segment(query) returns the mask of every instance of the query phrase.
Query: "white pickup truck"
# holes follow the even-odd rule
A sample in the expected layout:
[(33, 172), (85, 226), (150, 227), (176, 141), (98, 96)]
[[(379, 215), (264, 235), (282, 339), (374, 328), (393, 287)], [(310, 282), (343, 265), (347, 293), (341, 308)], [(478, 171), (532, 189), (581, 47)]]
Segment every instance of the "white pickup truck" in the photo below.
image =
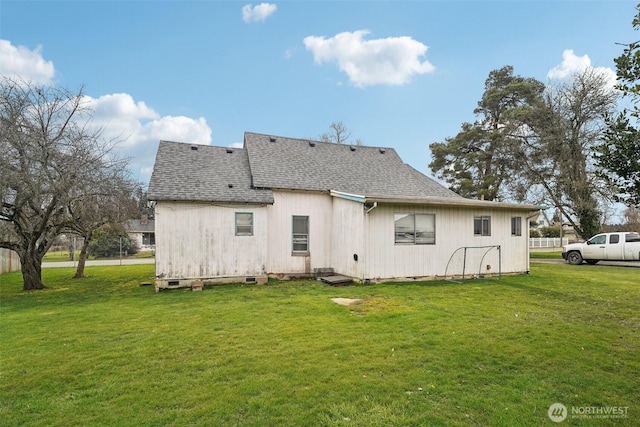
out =
[(632, 232), (618, 232), (616, 233), (603, 233), (595, 236), (583, 243), (575, 243), (567, 245), (563, 247), (562, 257), (571, 264), (576, 265), (582, 264), (584, 260), (589, 264), (595, 264), (599, 261), (636, 261), (640, 260), (640, 234)]

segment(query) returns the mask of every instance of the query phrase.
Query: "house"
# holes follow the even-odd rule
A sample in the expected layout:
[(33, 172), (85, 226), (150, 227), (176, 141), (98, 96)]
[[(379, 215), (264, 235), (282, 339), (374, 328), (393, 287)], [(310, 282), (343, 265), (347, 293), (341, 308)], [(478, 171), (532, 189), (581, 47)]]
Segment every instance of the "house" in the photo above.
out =
[(154, 220), (149, 220), (147, 215), (141, 215), (141, 219), (136, 219), (128, 220), (125, 227), (129, 236), (139, 249), (141, 251), (151, 251), (155, 250), (155, 224)]
[(161, 141), (148, 191), (148, 198), (155, 201), (156, 263), (156, 288), (188, 286), (194, 281), (208, 283), (231, 282), (265, 282), (269, 276), (314, 276), (331, 272), (361, 281), (414, 280), (464, 274), (509, 273), (529, 272), (528, 221), (539, 213), (535, 206), (465, 199), (404, 163), (393, 148), (342, 145), (246, 132), (243, 148), (230, 148)]

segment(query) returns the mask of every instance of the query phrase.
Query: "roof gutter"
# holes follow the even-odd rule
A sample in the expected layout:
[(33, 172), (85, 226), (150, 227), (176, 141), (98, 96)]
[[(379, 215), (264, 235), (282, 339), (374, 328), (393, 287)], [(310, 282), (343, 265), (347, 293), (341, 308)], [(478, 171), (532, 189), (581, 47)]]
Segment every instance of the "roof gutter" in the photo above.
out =
[(330, 189), (330, 194), (331, 196), (364, 204), (366, 200), (366, 197), (362, 195), (359, 195), (331, 190)]
[(373, 202), (403, 204), (415, 204), (440, 206), (459, 207), (494, 209), (514, 210), (535, 211), (537, 212), (540, 208), (534, 205), (525, 205), (491, 201), (478, 200), (453, 197), (420, 197), (406, 198), (379, 196), (367, 196), (365, 199), (366, 202)]

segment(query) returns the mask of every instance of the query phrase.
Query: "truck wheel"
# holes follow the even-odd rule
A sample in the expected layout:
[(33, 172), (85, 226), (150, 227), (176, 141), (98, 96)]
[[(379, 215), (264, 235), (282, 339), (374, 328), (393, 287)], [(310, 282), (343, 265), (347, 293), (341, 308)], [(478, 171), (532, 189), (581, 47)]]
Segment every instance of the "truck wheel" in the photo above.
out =
[(583, 259), (580, 253), (576, 251), (572, 251), (567, 254), (567, 260), (570, 264), (574, 265), (578, 265), (582, 264), (583, 260)]
[(600, 261), (598, 260), (586, 260), (587, 264), (591, 265), (595, 265), (596, 264)]

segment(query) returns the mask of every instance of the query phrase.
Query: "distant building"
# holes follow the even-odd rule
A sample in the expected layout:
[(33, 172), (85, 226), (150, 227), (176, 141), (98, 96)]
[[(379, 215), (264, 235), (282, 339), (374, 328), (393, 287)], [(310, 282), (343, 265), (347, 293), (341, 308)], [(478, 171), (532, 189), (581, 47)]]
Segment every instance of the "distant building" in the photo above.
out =
[(148, 220), (147, 215), (142, 215), (141, 219), (127, 220), (126, 227), (127, 232), (133, 241), (141, 251), (155, 251), (155, 224), (154, 220)]

